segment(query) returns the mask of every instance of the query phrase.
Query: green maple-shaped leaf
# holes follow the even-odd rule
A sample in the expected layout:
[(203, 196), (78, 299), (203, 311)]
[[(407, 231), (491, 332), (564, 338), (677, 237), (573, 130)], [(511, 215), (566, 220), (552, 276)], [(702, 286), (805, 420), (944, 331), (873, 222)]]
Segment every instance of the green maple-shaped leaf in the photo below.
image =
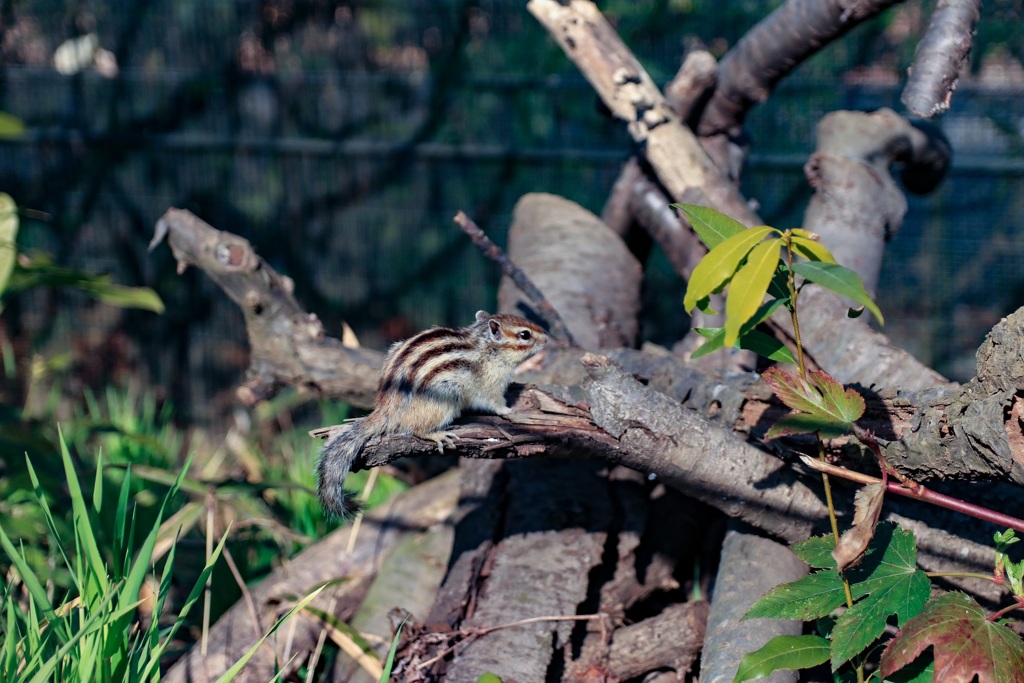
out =
[(673, 204), (672, 207), (682, 211), (693, 229), (708, 248), (713, 249), (721, 243), (733, 236), (746, 230), (746, 226), (730, 217), (709, 207), (685, 204)]
[(822, 438), (829, 439), (845, 435), (850, 432), (850, 428), (843, 424), (836, 424), (830, 419), (824, 419), (818, 416), (804, 413), (795, 413), (780, 418), (767, 432), (765, 436), (767, 440), (788, 436), (819, 433)]
[(941, 595), (929, 601), (917, 616), (909, 620), (885, 648), (880, 661), (880, 673), (886, 677), (908, 665), (927, 649), (932, 647), (934, 660), (934, 680), (946, 683), (971, 683), (977, 675), (979, 681), (998, 683), (1024, 683), (1024, 642), (1006, 626), (988, 621), (983, 610), (973, 599), (962, 593), (954, 592)]
[(827, 615), (845, 603), (845, 594), (843, 584), (838, 572), (831, 570), (824, 570), (807, 575), (795, 581), (777, 586), (764, 595), (754, 603), (743, 618), (771, 618), (794, 619), (808, 621)]
[(837, 564), (831, 552), (837, 547), (833, 536), (829, 534), (809, 538), (795, 543), (790, 546), (791, 550), (804, 562), (813, 568), (835, 569)]
[(775, 424), (765, 436), (769, 439), (795, 434), (819, 432), (827, 438), (851, 432), (853, 423), (862, 416), (865, 409), (864, 400), (855, 389), (846, 389), (825, 371), (813, 371), (807, 380), (795, 373), (777, 368), (770, 368), (762, 374), (764, 380), (783, 403), (794, 410), (796, 414), (785, 417)]
[(838, 618), (832, 632), (831, 660), (833, 671), (874, 642), (883, 633), (889, 616), (896, 615), (898, 622), (903, 624), (920, 610), (929, 597), (930, 583), (925, 573), (916, 568), (916, 547), (913, 534), (890, 523), (882, 523), (878, 527), (862, 563), (847, 572), (855, 604)]

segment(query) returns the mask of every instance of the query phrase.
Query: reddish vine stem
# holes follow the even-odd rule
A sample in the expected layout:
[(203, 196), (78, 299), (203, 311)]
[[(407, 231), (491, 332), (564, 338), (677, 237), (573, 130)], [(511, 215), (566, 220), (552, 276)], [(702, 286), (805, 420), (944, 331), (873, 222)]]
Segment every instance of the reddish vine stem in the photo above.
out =
[(537, 307), (537, 311), (547, 323), (552, 337), (567, 346), (575, 346), (575, 341), (557, 311), (532, 281), (507, 255), (504, 251), (489, 238), (479, 226), (463, 212), (459, 211), (454, 218), (455, 223), (468, 235), (474, 244), (484, 255), (499, 265), (502, 270), (530, 300)]
[(990, 622), (995, 622), (997, 621), (1010, 612), (1015, 610), (1024, 608), (1024, 604), (1019, 601), (999, 610), (988, 616), (986, 620)]
[[(888, 492), (926, 502), (1005, 527), (1024, 533), (1024, 520), (933, 491), (919, 484), (913, 489), (888, 480), (886, 487)], [(803, 455), (799, 458), (807, 466), (818, 471), (862, 484), (872, 484), (883, 483), (881, 479), (835, 465), (824, 463), (809, 456)]]

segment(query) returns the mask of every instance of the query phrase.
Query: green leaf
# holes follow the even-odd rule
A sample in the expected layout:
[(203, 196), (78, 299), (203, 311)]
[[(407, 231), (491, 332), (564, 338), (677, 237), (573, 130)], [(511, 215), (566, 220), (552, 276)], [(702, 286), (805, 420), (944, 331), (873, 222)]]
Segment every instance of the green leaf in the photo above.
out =
[(724, 347), (725, 332), (724, 328), (696, 328), (694, 329), (708, 340), (691, 354), (691, 359), (696, 359), (709, 354)]
[(836, 545), (835, 538), (830, 534), (813, 537), (794, 543), (790, 547), (797, 557), (813, 568), (833, 569), (837, 566), (832, 553)]
[(747, 654), (742, 659), (732, 683), (738, 683), (767, 676), (776, 671), (808, 668), (822, 663), (828, 660), (829, 652), (829, 641), (818, 635), (782, 635), (775, 637), (758, 650)]
[(776, 238), (756, 245), (750, 252), (744, 265), (740, 267), (732, 279), (727, 299), (725, 328), (726, 332), (725, 344), (730, 346), (736, 343), (739, 337), (741, 328), (758, 310), (761, 306), (770, 282), (778, 264), (782, 244), (781, 240)]
[(0, 112), (0, 138), (14, 138), (21, 137), (24, 133), (26, 129), (24, 122), (19, 118), (5, 112)]
[(968, 682), (974, 679), (999, 683), (1024, 683), (1024, 644), (1014, 632), (1004, 625), (988, 621), (983, 610), (973, 599), (963, 593), (950, 592), (929, 600), (920, 613), (905, 623), (900, 631), (887, 645), (881, 657), (880, 672), (886, 678), (911, 663), (929, 647), (934, 651), (934, 681)]
[(781, 262), (773, 277), (768, 289), (768, 294), (775, 299), (780, 300), (788, 306), (790, 302), (790, 293), (788, 285), (788, 280), (790, 272), (789, 267), (784, 263)]
[(703, 299), (723, 286), (733, 277), (742, 261), (759, 242), (773, 232), (773, 228), (761, 227), (746, 230), (724, 241), (710, 251), (698, 264), (691, 275), (684, 300), (684, 307), (687, 312), (693, 310), (699, 300)]
[(845, 604), (845, 593), (842, 581), (838, 573), (831, 570), (822, 570), (803, 577), (795, 581), (777, 586), (755, 602), (742, 619), (765, 618), (795, 619), (807, 621), (827, 615), (835, 609)]
[(30, 262), (25, 265), (17, 264), (8, 286), (8, 292), (15, 293), (37, 286), (51, 286), (75, 288), (111, 305), (122, 307), (134, 307), (161, 313), (164, 309), (163, 304), (158, 295), (149, 288), (141, 287), (128, 287), (112, 283), (108, 276), (93, 274), (53, 265), (49, 257), (44, 254), (34, 254)]
[[(118, 601), (119, 605), (139, 602), (139, 593), (149, 571), (156, 540), (163, 514), (163, 504), (157, 518), (137, 554), (119, 593)], [(109, 628), (112, 633), (118, 633), (126, 631), (135, 617), (134, 607), (130, 612), (126, 612), (115, 620), (109, 622)], [(121, 639), (116, 637), (109, 640), (103, 656), (111, 658), (121, 645)]]
[(820, 434), (822, 438), (831, 439), (849, 434), (851, 430), (848, 425), (838, 424), (831, 419), (805, 413), (794, 413), (780, 418), (765, 434), (765, 439), (770, 440), (785, 437), (806, 434)]
[(821, 406), (826, 414), (834, 418), (837, 422), (852, 423), (859, 419), (863, 414), (866, 408), (864, 400), (860, 393), (853, 389), (845, 389), (841, 383), (826, 372), (820, 370), (810, 372), (811, 381), (819, 390), (822, 400)]
[(88, 591), (91, 583), (96, 592), (92, 595), (83, 594), (81, 599), (88, 604), (97, 596), (106, 593), (109, 587), (109, 580), (104, 562), (100, 553), (99, 546), (93, 531), (91, 518), (61, 430), (58, 427), (58, 434), (67, 484), (72, 504), (74, 526), (76, 539), (81, 545), (81, 551), (86, 558), (85, 575), (92, 580), (83, 580), (82, 590)]
[(773, 361), (796, 365), (797, 361), (788, 347), (774, 337), (756, 330), (740, 334), (739, 344), (740, 348), (746, 349)]
[(813, 261), (835, 264), (836, 260), (827, 248), (818, 241), (802, 236), (797, 236), (794, 230), (794, 234), (791, 238), (791, 243), (793, 251), (807, 259)]
[(84, 288), (99, 300), (109, 305), (124, 308), (132, 308), (151, 311), (157, 313), (164, 313), (164, 304), (158, 295), (151, 289), (147, 287), (131, 287), (110, 283), (106, 283), (102, 285)]
[(821, 285), (840, 295), (865, 306), (873, 313), (880, 324), (884, 324), (884, 319), (880, 311), (874, 302), (868, 295), (859, 276), (853, 271), (837, 264), (817, 262), (812, 262), (795, 263), (792, 268), (795, 273), (800, 275), (808, 281)]
[(15, 266), (17, 254), (17, 235), (19, 227), (19, 218), (14, 200), (7, 193), (0, 193), (0, 295), (5, 291)]
[(672, 207), (682, 211), (693, 229), (709, 249), (713, 249), (726, 240), (746, 230), (746, 226), (732, 218), (709, 207), (684, 204), (673, 204)]
[(379, 683), (388, 683), (393, 667), (401, 632), (405, 624), (404, 619), (397, 629), (390, 647), (389, 652), (383, 667), (382, 673), (379, 679)]
[[(230, 527), (225, 531), (206, 564), (198, 576), (188, 597), (180, 609), (174, 622), (164, 633), (163, 640), (150, 651), (150, 659), (140, 677), (141, 680), (146, 680), (153, 669), (158, 668), (163, 652), (172, 642), (176, 633), (184, 623), (187, 616), (195, 603), (203, 593), (207, 582), (221, 553), (231, 531)], [(171, 564), (173, 560), (173, 546), (172, 551), (168, 554), (168, 558), (161, 581), (161, 591), (169, 590), (171, 574)], [(255, 649), (244, 657), (244, 661), (248, 661)], [(185, 469), (189, 468), (187, 461)], [(163, 592), (162, 597), (167, 595)]]
[(68, 655), (77, 645), (79, 640), (90, 635), (98, 628), (103, 626), (103, 619), (107, 613), (107, 607), (116, 594), (112, 586), (97, 604), (94, 609), (90, 610), (91, 615), (60, 648), (56, 653), (49, 658), (31, 679), (29, 683), (43, 683), (51, 679), (51, 674), (58, 665), (63, 662)]
[[(743, 349), (750, 350), (773, 361), (796, 364), (796, 360), (790, 350), (778, 340), (770, 335), (761, 332), (753, 329), (759, 324), (770, 317), (779, 306), (785, 304), (784, 300), (774, 299), (763, 304), (741, 329), (738, 346)], [(725, 328), (694, 328), (695, 332), (709, 340), (691, 354), (691, 358), (698, 358), (724, 347)]]
[(916, 567), (916, 547), (912, 532), (898, 528), (893, 523), (880, 523), (861, 564), (847, 571), (855, 604), (839, 616), (833, 629), (831, 660), (833, 671), (869, 646), (883, 634), (889, 616), (895, 614), (899, 623), (903, 624), (920, 611), (929, 597), (931, 587), (928, 577)]
[(702, 312), (710, 316), (717, 316), (718, 312), (711, 305), (710, 295), (705, 297), (696, 302), (696, 308)]
[(48, 620), (59, 623), (60, 619), (54, 611), (47, 593), (42, 584), (33, 572), (23, 554), (17, 550), (1, 525), (0, 528), (0, 543), (17, 571), (36, 606), (42, 610)]

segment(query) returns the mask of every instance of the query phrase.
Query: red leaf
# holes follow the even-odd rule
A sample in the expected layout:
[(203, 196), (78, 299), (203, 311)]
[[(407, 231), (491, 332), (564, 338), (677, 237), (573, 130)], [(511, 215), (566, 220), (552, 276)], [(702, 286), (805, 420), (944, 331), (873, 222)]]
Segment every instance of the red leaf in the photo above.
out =
[(984, 612), (976, 602), (965, 594), (953, 592), (941, 595), (929, 601), (918, 615), (908, 621), (898, 634), (888, 644), (881, 658), (880, 672), (885, 678), (909, 664), (928, 648), (933, 648), (934, 660), (934, 680), (946, 683), (971, 683), (976, 675), (981, 683), (1024, 683), (1024, 642), (1006, 626), (987, 621)]

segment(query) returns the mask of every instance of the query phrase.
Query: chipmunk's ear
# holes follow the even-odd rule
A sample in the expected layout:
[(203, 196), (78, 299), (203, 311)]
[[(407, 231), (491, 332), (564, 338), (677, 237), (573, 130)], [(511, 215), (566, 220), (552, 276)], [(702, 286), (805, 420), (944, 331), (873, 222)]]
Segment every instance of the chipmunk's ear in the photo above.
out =
[(475, 315), (475, 319), (477, 322), (481, 322), (485, 320), (491, 316), (491, 314), (484, 310), (478, 310)]
[(497, 320), (491, 319), (488, 323), (491, 336), (496, 340), (500, 340), (502, 337), (501, 331), (501, 327)]

